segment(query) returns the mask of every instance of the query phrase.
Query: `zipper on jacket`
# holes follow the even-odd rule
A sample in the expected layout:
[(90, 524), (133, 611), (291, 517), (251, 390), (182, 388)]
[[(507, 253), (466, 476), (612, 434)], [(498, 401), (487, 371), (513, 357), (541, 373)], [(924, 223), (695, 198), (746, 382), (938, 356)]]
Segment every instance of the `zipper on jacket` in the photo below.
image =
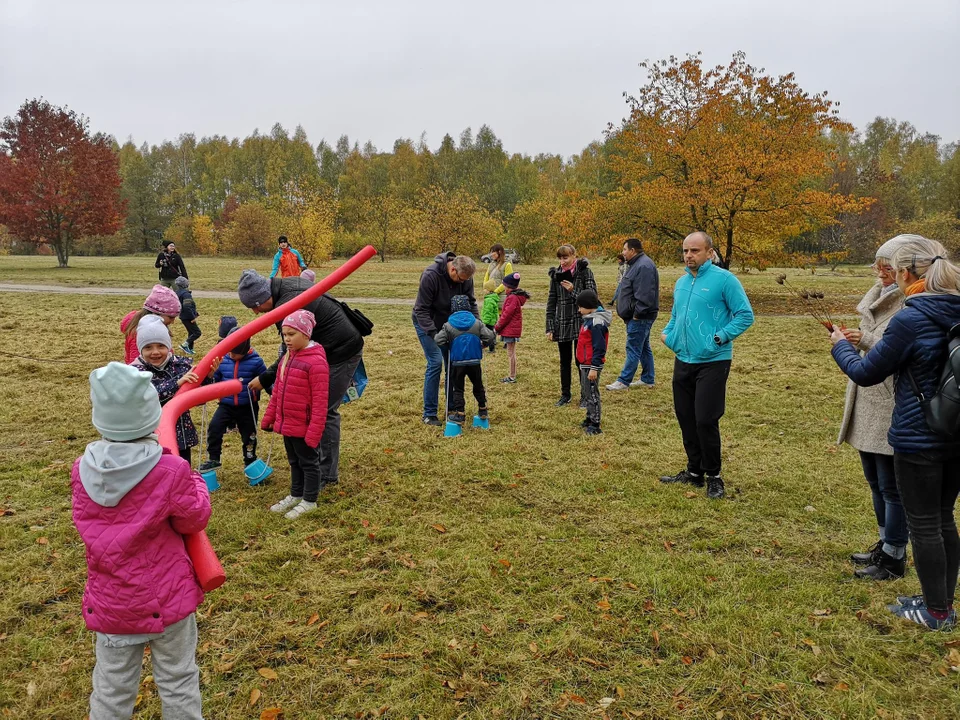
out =
[(687, 332), (686, 328), (689, 310), (689, 305), (691, 301), (695, 284), (698, 278), (697, 276), (693, 276), (693, 279), (684, 311), (683, 328), (684, 336), (683, 338), (685, 351), (686, 349), (689, 354), (689, 348), (687, 344)]

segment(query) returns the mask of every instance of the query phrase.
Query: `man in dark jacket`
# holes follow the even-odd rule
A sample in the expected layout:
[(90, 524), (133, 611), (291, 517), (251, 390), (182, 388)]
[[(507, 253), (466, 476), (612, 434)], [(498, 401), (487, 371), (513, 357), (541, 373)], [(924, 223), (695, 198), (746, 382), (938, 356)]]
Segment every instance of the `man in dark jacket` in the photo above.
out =
[(182, 257), (176, 251), (175, 242), (166, 240), (163, 244), (163, 250), (159, 253), (154, 266), (159, 269), (159, 283), (173, 290), (175, 281), (179, 277), (188, 277)]
[(476, 269), (475, 263), (470, 257), (449, 252), (436, 256), (434, 263), (424, 270), (421, 276), (417, 297), (414, 306), (412, 320), (427, 361), (423, 392), (423, 411), (422, 422), (429, 425), (443, 425), (437, 416), (439, 403), (439, 389), (441, 372), (447, 363), (447, 352), (434, 341), (435, 336), (447, 321), (451, 313), (451, 301), (454, 296), (463, 295), (468, 296), (470, 305), (469, 311), (479, 319), (479, 312), (475, 298), (472, 278)]
[[(623, 253), (626, 260), (627, 268), (618, 288), (616, 308), (617, 313), (626, 324), (627, 335), (625, 364), (616, 382), (606, 386), (606, 390), (617, 391), (626, 390), (632, 387), (653, 388), (655, 379), (654, 360), (649, 338), (650, 332), (659, 310), (659, 276), (655, 264), (643, 251), (641, 241), (635, 238), (630, 238), (624, 242)], [(641, 368), (640, 380), (633, 381), (639, 364)]]
[[(362, 357), (364, 339), (336, 300), (326, 294), (303, 307), (315, 315), (316, 323), (310, 339), (323, 346), (329, 366), (329, 390), (327, 419), (320, 446), (321, 456), (321, 484), (332, 484), (338, 482), (341, 423), (338, 408)], [(238, 295), (243, 304), (257, 314), (265, 313), (288, 302), (314, 286), (309, 280), (299, 277), (267, 279), (253, 270), (245, 270), (241, 276), (238, 287)], [(257, 378), (248, 383), (251, 390), (272, 389), (280, 362), (279, 357), (276, 362)], [(280, 357), (284, 354), (286, 347), (282, 345)], [(276, 326), (279, 332), (281, 325), (279, 321)]]

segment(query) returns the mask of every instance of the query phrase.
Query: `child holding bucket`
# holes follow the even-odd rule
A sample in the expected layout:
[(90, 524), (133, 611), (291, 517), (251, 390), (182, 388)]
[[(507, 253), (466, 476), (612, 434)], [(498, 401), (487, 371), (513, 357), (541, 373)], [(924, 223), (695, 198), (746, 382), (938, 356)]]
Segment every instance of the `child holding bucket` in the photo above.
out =
[[(256, 461), (257, 437), (256, 433), (259, 410), (259, 392), (248, 390), (248, 383), (266, 370), (265, 362), (252, 347), (248, 338), (234, 347), (226, 354), (212, 378), (216, 382), (235, 379), (241, 381), (243, 387), (239, 393), (221, 398), (208, 428), (208, 460), (198, 468), (203, 473), (220, 467), (223, 440), (225, 432), (235, 426), (241, 434), (244, 467), (249, 466)], [(219, 333), (223, 339), (239, 330), (235, 317), (226, 316), (221, 319)]]
[(132, 717), (137, 698), (145, 646), (150, 645), (154, 677), (165, 717), (199, 720), (202, 716), (198, 666), (196, 662), (197, 630), (195, 611), (204, 598), (183, 542), (183, 535), (203, 531), (212, 511), (203, 478), (191, 471), (189, 463), (160, 447), (155, 433), (161, 418), (160, 403), (149, 374), (115, 361), (90, 373), (92, 422), (102, 438), (89, 444), (72, 467), (72, 518), (86, 549), (88, 575), (82, 602), (82, 615), (89, 630), (96, 632), (95, 657), (89, 720)]
[(284, 319), (281, 329), (282, 338), (288, 351), (280, 362), (272, 395), (261, 426), (265, 431), (272, 431), (282, 435), (291, 471), (291, 493), (269, 509), (277, 513), (284, 512), (287, 519), (293, 520), (316, 509), (316, 502), (321, 489), (320, 472), (320, 441), (325, 427), (328, 403), (329, 368), (323, 346), (310, 339), (316, 323), (315, 316), (307, 310), (297, 310)]
[[(192, 364), (189, 359), (177, 356), (172, 353), (172, 342), (168, 328), (160, 318), (155, 316), (147, 316), (140, 321), (136, 336), (139, 356), (130, 364), (138, 369), (149, 373), (162, 405), (171, 400), (184, 383), (200, 383), (200, 378), (191, 370)], [(191, 448), (200, 443), (189, 411), (182, 414), (176, 424), (177, 444), (179, 455), (189, 463), (191, 459)], [(202, 383), (207, 385), (220, 364), (220, 359), (215, 359), (208, 375)]]

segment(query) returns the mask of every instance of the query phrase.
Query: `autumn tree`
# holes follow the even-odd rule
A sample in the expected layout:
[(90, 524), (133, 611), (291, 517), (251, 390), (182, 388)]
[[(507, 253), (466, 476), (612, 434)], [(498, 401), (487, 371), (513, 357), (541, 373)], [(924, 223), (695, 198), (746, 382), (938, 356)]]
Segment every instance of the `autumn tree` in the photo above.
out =
[(780, 254), (787, 239), (832, 222), (837, 213), (861, 207), (862, 201), (818, 186), (817, 180), (829, 173), (830, 152), (824, 137), (828, 131), (852, 131), (851, 126), (837, 118), (835, 106), (825, 93), (809, 94), (798, 86), (793, 73), (774, 78), (748, 64), (743, 53), (736, 53), (727, 67), (704, 68), (699, 55), (642, 63), (650, 78), (635, 97), (628, 97), (630, 114), (621, 127), (608, 132), (615, 145), (610, 157), (611, 168), (620, 176), (620, 187), (612, 195), (616, 204), (633, 219), (639, 230), (679, 242), (693, 230), (705, 230), (713, 236), (723, 265), (728, 266), (737, 254), (756, 260)]
[(556, 228), (551, 219), (554, 208), (551, 203), (542, 198), (518, 204), (507, 222), (507, 238), (510, 245), (518, 254), (521, 262), (531, 264), (539, 263), (552, 246), (558, 245)]
[(487, 252), (491, 246), (502, 239), (503, 231), (499, 221), (481, 206), (478, 198), (463, 190), (456, 190), (449, 193), (436, 185), (423, 191), (418, 202), (420, 243), (419, 250), (425, 254), (438, 254), (445, 251), (451, 251), (462, 254), (477, 255)]
[(332, 257), (334, 227), (337, 211), (337, 204), (331, 192), (321, 184), (317, 183), (298, 184), (296, 180), (291, 180), (280, 201), (271, 203), (271, 210), (274, 218), (273, 223), (279, 234), (287, 236), (292, 246), (300, 252), (306, 264), (312, 266)]
[(67, 267), (74, 240), (85, 235), (111, 235), (123, 225), (124, 206), (119, 191), (121, 182), (117, 156), (108, 137), (89, 133), (87, 119), (67, 109), (56, 107), (42, 99), (25, 102), (15, 117), (6, 117), (0, 127), (0, 223), (21, 240), (53, 246), (60, 267)]
[(267, 256), (276, 251), (276, 234), (270, 212), (259, 203), (248, 202), (239, 206), (233, 214), (231, 221), (227, 224), (222, 232), (219, 247), (223, 254), (232, 255), (246, 255)]

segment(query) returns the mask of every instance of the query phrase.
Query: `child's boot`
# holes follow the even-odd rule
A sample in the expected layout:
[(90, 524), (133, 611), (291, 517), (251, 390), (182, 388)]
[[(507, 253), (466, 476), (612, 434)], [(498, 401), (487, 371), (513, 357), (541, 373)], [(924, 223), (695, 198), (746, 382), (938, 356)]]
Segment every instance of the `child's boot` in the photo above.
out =
[(463, 425), (465, 421), (465, 413), (463, 412), (453, 411), (448, 414), (448, 421), (461, 425)]

